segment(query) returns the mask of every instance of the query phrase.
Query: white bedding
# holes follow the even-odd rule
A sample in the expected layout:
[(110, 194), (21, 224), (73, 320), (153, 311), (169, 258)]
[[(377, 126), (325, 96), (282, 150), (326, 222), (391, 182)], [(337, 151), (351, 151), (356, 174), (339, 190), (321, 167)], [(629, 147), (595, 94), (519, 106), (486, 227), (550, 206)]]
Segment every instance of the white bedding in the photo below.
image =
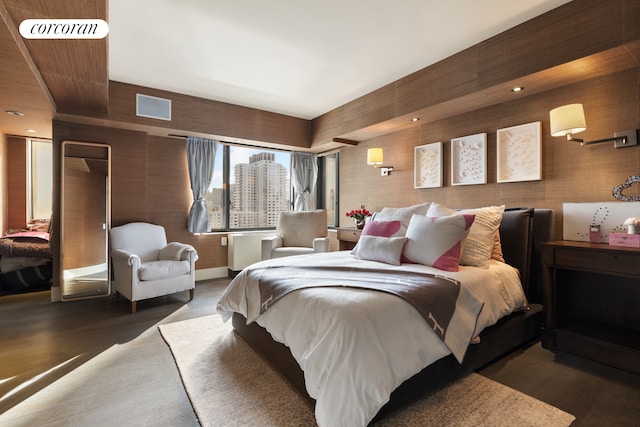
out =
[(310, 288), (293, 292), (275, 303), (272, 308), (259, 316), (259, 293), (256, 280), (250, 273), (252, 268), (279, 265), (327, 265), (372, 268), (412, 271), (442, 274), (458, 280), (485, 303), (476, 326), (476, 335), (505, 315), (526, 304), (517, 270), (506, 264), (490, 260), (489, 269), (461, 266), (459, 272), (446, 272), (417, 264), (404, 264), (397, 266), (355, 259), (348, 251), (342, 251), (273, 259), (255, 264), (242, 271), (223, 293), (217, 308), (225, 321), (235, 312), (242, 313), (250, 322), (254, 320), (268, 331), (274, 339), (288, 346), (304, 372), (307, 393), (316, 400), (315, 415), (319, 426), (366, 426), (389, 398), (391, 392), (407, 379), (450, 352), (417, 311), (401, 298), (383, 292), (346, 288)]

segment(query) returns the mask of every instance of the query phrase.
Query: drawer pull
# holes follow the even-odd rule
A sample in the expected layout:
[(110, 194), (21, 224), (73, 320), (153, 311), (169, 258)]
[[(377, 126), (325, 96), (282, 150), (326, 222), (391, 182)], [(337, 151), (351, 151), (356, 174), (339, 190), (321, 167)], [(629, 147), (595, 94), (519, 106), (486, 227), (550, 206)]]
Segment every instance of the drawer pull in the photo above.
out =
[(618, 258), (616, 255), (614, 255), (611, 257), (612, 261), (616, 262)]

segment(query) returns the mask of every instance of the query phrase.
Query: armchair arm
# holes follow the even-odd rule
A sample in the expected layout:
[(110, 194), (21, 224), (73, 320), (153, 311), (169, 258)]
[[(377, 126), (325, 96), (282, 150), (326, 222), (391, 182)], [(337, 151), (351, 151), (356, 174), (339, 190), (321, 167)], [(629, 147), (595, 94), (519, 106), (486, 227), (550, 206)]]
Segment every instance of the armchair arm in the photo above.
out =
[(184, 260), (189, 261), (191, 268), (192, 271), (196, 270), (195, 269), (195, 263), (199, 258), (197, 251), (193, 247), (189, 245), (185, 245), (185, 246), (189, 246), (182, 251), (181, 256), (181, 260)]
[(121, 249), (115, 249), (110, 253), (114, 263), (123, 264), (137, 269), (140, 265), (141, 261), (138, 255), (132, 253), (128, 251)]
[(111, 253), (112, 264), (115, 284), (114, 290), (116, 290), (131, 300), (132, 294), (133, 285), (139, 282), (138, 271), (140, 267), (141, 263), (139, 256), (125, 250), (119, 249), (114, 249)]
[(329, 252), (330, 250), (330, 239), (329, 237), (325, 237), (323, 238), (314, 238), (313, 243), (314, 253), (325, 252)]
[(272, 258), (271, 253), (273, 249), (283, 246), (283, 239), (277, 235), (272, 237), (266, 237), (261, 239), (261, 260), (266, 260)]

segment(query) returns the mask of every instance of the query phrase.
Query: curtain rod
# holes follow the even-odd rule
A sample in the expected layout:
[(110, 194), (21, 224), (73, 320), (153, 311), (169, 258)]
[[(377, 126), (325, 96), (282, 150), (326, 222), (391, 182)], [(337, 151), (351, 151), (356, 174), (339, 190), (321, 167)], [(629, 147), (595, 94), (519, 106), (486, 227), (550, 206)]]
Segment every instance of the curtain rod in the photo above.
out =
[[(220, 140), (218, 140), (220, 144), (232, 146), (244, 147), (256, 149), (264, 149), (274, 151), (289, 152), (293, 152), (296, 150), (290, 149), (291, 150), (285, 149), (259, 146), (248, 144), (236, 142), (232, 142)], [(186, 139), (190, 136), (184, 135), (172, 134), (168, 134), (169, 137)]]

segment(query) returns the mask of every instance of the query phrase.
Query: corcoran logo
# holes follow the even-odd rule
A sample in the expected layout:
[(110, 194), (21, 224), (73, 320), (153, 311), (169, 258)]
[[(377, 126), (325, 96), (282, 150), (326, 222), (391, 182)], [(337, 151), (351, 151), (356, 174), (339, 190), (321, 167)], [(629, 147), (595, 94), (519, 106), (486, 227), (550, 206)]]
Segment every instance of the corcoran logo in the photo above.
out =
[(20, 24), (19, 31), (23, 38), (30, 39), (101, 39), (107, 36), (109, 31), (109, 27), (106, 21), (99, 19), (26, 19)]

